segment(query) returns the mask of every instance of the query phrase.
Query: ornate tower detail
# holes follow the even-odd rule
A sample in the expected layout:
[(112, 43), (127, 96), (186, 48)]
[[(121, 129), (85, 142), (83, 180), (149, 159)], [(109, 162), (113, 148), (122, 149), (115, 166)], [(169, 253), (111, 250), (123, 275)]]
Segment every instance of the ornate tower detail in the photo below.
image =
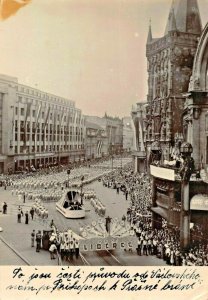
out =
[(202, 31), (201, 21), (198, 7), (197, 0), (175, 0), (172, 4), (167, 23), (164, 36), (160, 38), (153, 38), (150, 24), (146, 47), (146, 54), (148, 62), (148, 90), (147, 103), (148, 101), (146, 116), (147, 116), (146, 125), (146, 131), (147, 135), (145, 138), (147, 149), (149, 149), (153, 141), (160, 141), (162, 148), (168, 151), (174, 142), (175, 133), (183, 134), (182, 116), (184, 100), (183, 93), (187, 92), (192, 70), (193, 62), (198, 42), (198, 39)]

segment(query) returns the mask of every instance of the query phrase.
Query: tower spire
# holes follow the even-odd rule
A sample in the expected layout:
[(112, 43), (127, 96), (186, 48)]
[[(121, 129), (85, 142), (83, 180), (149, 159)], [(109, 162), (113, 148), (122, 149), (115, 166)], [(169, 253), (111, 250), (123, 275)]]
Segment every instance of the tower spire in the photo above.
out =
[(147, 44), (151, 43), (152, 41), (152, 36), (151, 23), (151, 18), (149, 21), (149, 28), (147, 40)]
[(167, 23), (165, 31), (165, 36), (170, 31), (174, 30), (178, 30), (180, 32), (184, 32), (197, 34), (201, 34), (202, 30), (202, 27), (200, 14), (198, 6), (197, 0), (176, 0), (172, 2), (172, 3)]
[(176, 19), (175, 16), (174, 7), (172, 7), (172, 9), (170, 23), (169, 31), (177, 31)]

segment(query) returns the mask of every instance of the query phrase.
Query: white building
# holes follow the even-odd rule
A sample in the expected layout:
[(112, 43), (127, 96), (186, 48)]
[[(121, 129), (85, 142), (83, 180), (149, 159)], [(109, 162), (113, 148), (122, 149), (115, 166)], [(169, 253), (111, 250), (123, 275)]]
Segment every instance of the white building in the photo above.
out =
[(73, 101), (56, 96), (25, 85), (19, 84), (18, 79), (4, 75), (0, 75), (0, 173), (6, 173), (10, 169), (26, 168), (32, 165), (36, 167), (60, 163), (62, 164), (83, 159), (85, 155), (84, 144), (84, 120), (81, 110), (76, 108)]

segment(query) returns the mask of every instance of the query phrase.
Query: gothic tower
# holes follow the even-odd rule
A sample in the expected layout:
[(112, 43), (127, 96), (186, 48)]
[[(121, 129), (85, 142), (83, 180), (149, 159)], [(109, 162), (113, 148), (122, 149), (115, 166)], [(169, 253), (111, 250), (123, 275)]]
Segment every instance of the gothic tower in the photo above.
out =
[(200, 35), (202, 31), (201, 19), (198, 7), (197, 0), (176, 0), (172, 3), (165, 31), (164, 36), (160, 38), (153, 38), (151, 26), (150, 25), (146, 47), (146, 55), (148, 62), (148, 85), (146, 129), (145, 139), (147, 150), (150, 151), (153, 142), (158, 141), (162, 149), (164, 159), (168, 159), (171, 145), (178, 139), (182, 139), (183, 128), (182, 127), (182, 115), (185, 98), (184, 93), (188, 91), (188, 86), (192, 70), (194, 57)]

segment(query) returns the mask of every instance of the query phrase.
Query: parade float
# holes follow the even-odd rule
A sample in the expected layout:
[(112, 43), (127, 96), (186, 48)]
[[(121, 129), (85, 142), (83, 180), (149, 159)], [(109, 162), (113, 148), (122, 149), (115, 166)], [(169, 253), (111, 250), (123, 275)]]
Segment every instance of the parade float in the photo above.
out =
[(81, 191), (77, 189), (72, 189), (63, 194), (63, 195), (60, 200), (56, 203), (56, 208), (65, 218), (74, 219), (84, 218), (85, 216), (85, 210), (83, 206), (83, 196), (82, 191)]
[(105, 218), (99, 218), (98, 220), (94, 221), (89, 225), (80, 228), (80, 235), (83, 239), (80, 239), (80, 251), (89, 251), (110, 250), (131, 250), (136, 249), (137, 245), (137, 238), (134, 231), (131, 227), (130, 224), (124, 221), (117, 218), (110, 218), (109, 216)]

